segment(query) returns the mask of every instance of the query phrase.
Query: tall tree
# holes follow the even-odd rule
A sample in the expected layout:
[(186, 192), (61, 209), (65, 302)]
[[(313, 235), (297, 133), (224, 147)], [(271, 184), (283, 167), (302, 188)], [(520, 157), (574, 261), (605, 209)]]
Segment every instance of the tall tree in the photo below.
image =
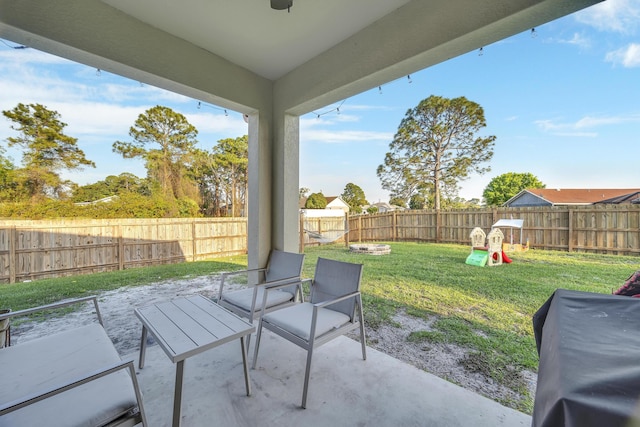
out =
[(415, 194), (411, 196), (409, 203), (409, 208), (412, 209), (420, 210), (421, 209), (425, 209), (427, 202), (422, 194)]
[(358, 213), (362, 213), (362, 206), (368, 204), (365, 195), (364, 191), (357, 185), (353, 183), (347, 183), (340, 197), (349, 205), (351, 212)]
[(142, 158), (145, 162), (149, 178), (157, 182), (165, 195), (178, 199), (187, 196), (197, 196), (197, 190), (194, 183), (187, 176), (187, 172), (193, 161), (193, 156), (197, 139), (197, 129), (189, 123), (185, 116), (167, 107), (155, 106), (140, 114), (128, 134), (134, 139), (130, 142), (115, 141), (113, 145), (113, 151), (120, 154), (125, 158)]
[(18, 188), (18, 183), (16, 179), (16, 168), (11, 160), (3, 155), (4, 149), (0, 146), (0, 201), (15, 201), (20, 198), (17, 192)]
[(190, 175), (198, 185), (201, 197), (201, 212), (209, 216), (237, 216), (246, 215), (246, 210), (248, 183), (248, 136), (219, 140), (210, 153), (203, 150), (196, 150), (193, 164), (189, 171)]
[(546, 186), (534, 175), (528, 172), (524, 173), (509, 172), (493, 178), (489, 183), (483, 192), (483, 197), (487, 205), (492, 206), (498, 206), (503, 204), (521, 191), (528, 188), (545, 188)]
[(430, 96), (408, 111), (401, 122), (382, 165), (378, 166), (377, 173), (384, 188), (407, 201), (412, 195), (432, 191), (435, 209), (441, 209), (441, 193), (447, 188), (455, 188), (458, 182), (467, 178), (472, 171), (481, 174), (487, 172), (491, 168), (481, 166), (492, 158), (495, 136), (477, 137), (476, 133), (486, 125), (484, 112), (481, 106), (463, 97), (449, 99), (437, 96)]
[(226, 205), (231, 206), (231, 210), (227, 209), (227, 215), (236, 216), (246, 215), (246, 205), (248, 189), (248, 136), (246, 135), (236, 138), (228, 138), (219, 140), (217, 145), (213, 148), (214, 160), (217, 170), (218, 175), (221, 176), (224, 183), (224, 191), (226, 195)]
[(125, 193), (136, 193), (146, 197), (151, 195), (150, 187), (147, 179), (140, 178), (133, 174), (124, 172), (119, 175), (109, 175), (103, 180), (94, 183), (76, 187), (73, 191), (72, 201), (77, 202), (86, 202), (98, 200), (110, 196), (117, 195), (121, 195)]
[(3, 115), (16, 124), (11, 128), (19, 132), (19, 136), (7, 138), (8, 147), (19, 146), (22, 150), (22, 168), (15, 171), (22, 193), (32, 200), (49, 196), (59, 197), (64, 194), (66, 187), (70, 183), (61, 179), (59, 175), (59, 171), (80, 169), (84, 166), (96, 167), (94, 163), (86, 158), (84, 153), (77, 145), (77, 139), (64, 134), (64, 128), (68, 125), (61, 121), (59, 113), (48, 109), (40, 104), (31, 104), (27, 105), (19, 103), (14, 109), (3, 111)]

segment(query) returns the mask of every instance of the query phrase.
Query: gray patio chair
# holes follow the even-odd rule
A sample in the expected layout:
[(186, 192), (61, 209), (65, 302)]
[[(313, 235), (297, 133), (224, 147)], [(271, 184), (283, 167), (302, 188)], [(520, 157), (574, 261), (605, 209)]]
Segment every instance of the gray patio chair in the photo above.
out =
[[(319, 258), (310, 288), (311, 292), (310, 301), (267, 313), (262, 313), (258, 326), (253, 361), (253, 369), (256, 366), (261, 336), (263, 327), (299, 346), (307, 351), (307, 358), (301, 407), (306, 408), (307, 394), (312, 357), (314, 349), (327, 342), (352, 330), (359, 328), (363, 360), (366, 360), (366, 346), (360, 286), (363, 265)], [(267, 290), (263, 298), (267, 298), (268, 293), (278, 289), (274, 287)]]
[[(236, 271), (222, 274), (217, 303), (240, 316), (248, 319), (251, 323), (264, 306), (267, 312), (287, 306), (303, 300), (301, 278), (304, 254), (286, 252), (273, 249), (270, 255), (268, 265), (263, 268)], [(251, 280), (251, 274), (258, 274), (258, 283), (249, 283), (247, 288), (228, 292), (223, 291), (228, 278), (240, 274), (247, 274)], [(286, 284), (289, 286), (281, 286), (273, 292), (269, 292), (267, 300), (263, 298), (265, 287)]]

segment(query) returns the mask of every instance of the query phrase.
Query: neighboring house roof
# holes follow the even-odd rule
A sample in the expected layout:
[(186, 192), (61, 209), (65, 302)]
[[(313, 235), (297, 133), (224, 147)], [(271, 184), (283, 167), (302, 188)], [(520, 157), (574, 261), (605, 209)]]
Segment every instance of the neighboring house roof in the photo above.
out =
[(327, 203), (326, 209), (341, 209), (345, 211), (346, 212), (348, 212), (350, 208), (348, 204), (339, 196), (329, 196), (331, 197), (326, 197)]
[(512, 207), (523, 206), (587, 205), (598, 203), (622, 203), (615, 200), (623, 200), (639, 193), (640, 189), (524, 189), (505, 203), (504, 205)]
[(602, 204), (620, 204), (627, 203), (636, 204), (640, 204), (640, 190), (635, 192), (631, 193), (616, 197), (615, 197), (597, 202), (595, 203)]
[(389, 212), (399, 210), (405, 210), (405, 208), (396, 205), (392, 205), (387, 202), (378, 202), (370, 205), (372, 207), (376, 207), (380, 213)]
[[(327, 202), (325, 209), (340, 209), (346, 211), (344, 212), (349, 212), (349, 205), (339, 196), (330, 196), (325, 198)], [(309, 197), (299, 198), (299, 209), (305, 209), (306, 202)]]

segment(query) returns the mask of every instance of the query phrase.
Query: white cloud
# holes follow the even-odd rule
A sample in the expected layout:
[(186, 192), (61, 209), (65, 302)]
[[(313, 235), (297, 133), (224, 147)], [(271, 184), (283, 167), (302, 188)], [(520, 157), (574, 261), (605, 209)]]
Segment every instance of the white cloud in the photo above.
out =
[(582, 49), (586, 49), (591, 47), (591, 40), (583, 35), (577, 32), (569, 39), (559, 39), (557, 42), (577, 46)]
[(609, 52), (606, 54), (605, 59), (607, 62), (611, 62), (615, 65), (621, 65), (628, 68), (640, 67), (640, 44), (632, 43), (627, 46), (614, 51)]
[(575, 128), (579, 129), (590, 128), (608, 125), (612, 125), (631, 122), (640, 122), (640, 116), (636, 115), (630, 115), (628, 116), (614, 116), (598, 117), (586, 116), (582, 118), (575, 123)]
[(319, 129), (309, 129), (301, 133), (301, 140), (305, 142), (318, 142), (331, 144), (336, 143), (363, 142), (368, 142), (375, 143), (382, 142), (387, 143), (391, 141), (393, 137), (393, 133), (365, 131), (357, 131), (347, 130), (343, 131)]
[(591, 26), (601, 31), (610, 31), (625, 34), (634, 34), (640, 26), (640, 0), (608, 0), (595, 5), (575, 14), (575, 18), (580, 22)]
[(640, 114), (630, 114), (618, 116), (585, 116), (574, 122), (564, 122), (557, 120), (548, 119), (542, 120), (538, 120), (534, 122), (540, 130), (559, 136), (576, 137), (588, 137), (593, 138), (599, 135), (595, 132), (588, 130), (605, 126), (622, 124), (627, 123), (640, 123)]
[[(205, 133), (221, 133), (229, 135), (228, 137), (233, 138), (239, 137), (248, 134), (248, 125), (244, 121), (241, 114), (229, 111), (227, 116), (222, 112), (218, 114), (207, 113), (189, 114), (185, 114), (189, 122), (197, 128), (200, 134)], [(205, 141), (210, 143), (214, 143), (217, 141)]]

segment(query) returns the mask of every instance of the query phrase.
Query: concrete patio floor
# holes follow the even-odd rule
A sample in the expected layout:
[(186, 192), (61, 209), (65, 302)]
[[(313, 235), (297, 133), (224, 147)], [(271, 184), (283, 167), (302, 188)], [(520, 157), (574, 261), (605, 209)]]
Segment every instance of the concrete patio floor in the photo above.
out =
[[(246, 397), (239, 340), (221, 346), (187, 359), (185, 363), (182, 411), (182, 427), (221, 426), (225, 427), (286, 426), (324, 427), (355, 426), (531, 426), (531, 417), (441, 379), (371, 348), (367, 348), (367, 361), (362, 360), (360, 343), (346, 337), (341, 337), (326, 344), (315, 351), (312, 364), (307, 409), (300, 408), (306, 352), (265, 330), (256, 369), (249, 371), (253, 396)], [(150, 427), (171, 426), (175, 375), (175, 368), (159, 346), (152, 345), (147, 348), (145, 367), (139, 371), (138, 378), (143, 392), (145, 408)], [(249, 365), (253, 352), (253, 342), (249, 351)], [(138, 353), (127, 356), (137, 360)]]

